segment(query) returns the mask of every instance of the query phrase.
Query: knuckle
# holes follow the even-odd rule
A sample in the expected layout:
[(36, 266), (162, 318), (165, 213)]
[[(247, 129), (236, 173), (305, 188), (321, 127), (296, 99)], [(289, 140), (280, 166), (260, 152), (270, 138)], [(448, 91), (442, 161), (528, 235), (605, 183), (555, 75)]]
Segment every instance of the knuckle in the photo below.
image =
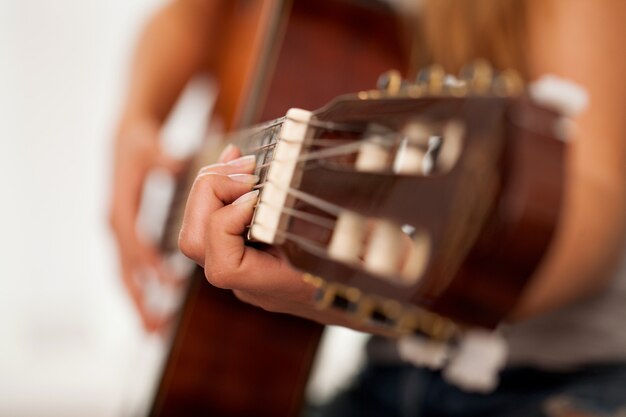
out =
[(183, 228), (179, 235), (178, 242), (178, 246), (181, 252), (186, 256), (192, 259), (197, 261), (199, 259), (198, 254), (200, 253), (198, 244), (192, 233), (189, 232), (187, 228)]
[(213, 262), (206, 262), (204, 271), (207, 281), (217, 288), (226, 289), (232, 289), (232, 274), (220, 267)]
[(280, 313), (284, 311), (276, 302), (271, 300), (270, 298), (257, 295), (244, 291), (234, 290), (233, 292), (237, 298), (241, 301), (254, 306), (260, 308), (265, 311), (272, 313)]
[(221, 223), (219, 220), (221, 216), (218, 209), (218, 211), (211, 213), (205, 220), (205, 233), (207, 238), (206, 241), (206, 248), (208, 255), (215, 252), (215, 247), (219, 247), (219, 242), (215, 242), (219, 237), (221, 233), (221, 228), (220, 230)]
[(215, 181), (216, 177), (220, 175), (220, 174), (212, 172), (205, 172), (203, 173), (199, 173), (196, 178), (194, 186), (199, 187), (205, 188), (209, 188), (212, 187)]
[(225, 175), (220, 173), (214, 172), (205, 172), (198, 175), (195, 180), (193, 185), (194, 191), (204, 194), (215, 194), (215, 192), (220, 186), (226, 177)]
[(258, 306), (264, 310), (271, 313), (281, 313), (282, 309), (278, 307), (276, 303), (272, 302), (265, 302), (261, 304), (257, 304), (257, 306)]

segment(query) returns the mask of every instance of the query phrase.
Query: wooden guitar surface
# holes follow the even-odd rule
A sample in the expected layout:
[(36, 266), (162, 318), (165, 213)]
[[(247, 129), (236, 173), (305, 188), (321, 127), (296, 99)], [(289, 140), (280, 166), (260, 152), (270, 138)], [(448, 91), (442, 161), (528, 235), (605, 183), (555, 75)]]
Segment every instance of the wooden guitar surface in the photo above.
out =
[[(233, 20), (224, 34), (223, 56), (219, 70), (222, 83), (215, 111), (229, 129), (283, 115), (289, 107), (318, 108), (336, 95), (373, 87), (379, 74), (390, 68), (406, 69), (407, 61), (396, 20), (388, 9), (370, 3), (334, 0), (295, 0), (289, 9), (279, 1), (243, 0), (234, 2), (228, 18)], [(151, 416), (285, 417), (299, 415), (303, 400), (303, 391), (323, 326), (299, 318), (269, 313), (240, 302), (229, 292), (214, 288), (207, 283), (200, 270), (191, 279), (181, 318), (151, 411)]]

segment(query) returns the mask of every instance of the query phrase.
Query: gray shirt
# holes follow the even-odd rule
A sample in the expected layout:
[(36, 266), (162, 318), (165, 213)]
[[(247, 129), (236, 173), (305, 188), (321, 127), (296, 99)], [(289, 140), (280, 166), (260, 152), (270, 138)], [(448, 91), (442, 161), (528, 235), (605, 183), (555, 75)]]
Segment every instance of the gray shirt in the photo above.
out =
[(621, 267), (609, 287), (600, 293), (561, 309), (534, 319), (503, 327), (503, 331), (509, 343), (509, 365), (530, 365), (544, 368), (557, 369), (570, 368), (585, 364), (603, 363), (617, 361), (626, 361), (626, 256), (623, 256)]

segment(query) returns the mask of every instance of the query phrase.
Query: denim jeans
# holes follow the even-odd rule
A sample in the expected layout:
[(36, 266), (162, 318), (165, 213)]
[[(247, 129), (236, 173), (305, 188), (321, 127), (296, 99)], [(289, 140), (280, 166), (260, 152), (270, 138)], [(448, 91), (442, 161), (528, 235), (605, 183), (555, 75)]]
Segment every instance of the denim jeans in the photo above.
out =
[(417, 368), (405, 364), (383, 365), (370, 365), (364, 369), (351, 387), (324, 406), (310, 410), (308, 417), (525, 417), (626, 417), (626, 363), (590, 366), (569, 372), (551, 372), (528, 368), (511, 368), (501, 372), (499, 388), (489, 395), (464, 392), (442, 380), (440, 372)]

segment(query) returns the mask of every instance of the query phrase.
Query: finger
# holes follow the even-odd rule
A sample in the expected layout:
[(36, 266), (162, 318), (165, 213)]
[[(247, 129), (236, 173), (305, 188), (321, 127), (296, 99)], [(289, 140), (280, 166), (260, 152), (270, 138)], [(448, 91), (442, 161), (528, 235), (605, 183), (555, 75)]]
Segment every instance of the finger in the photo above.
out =
[(207, 279), (214, 285), (221, 288), (233, 289), (232, 285), (227, 281), (230, 276), (238, 271), (246, 250), (243, 235), (252, 217), (253, 209), (259, 194), (258, 189), (242, 195), (230, 205), (214, 212), (206, 222), (203, 259), (200, 263), (204, 266)]
[(204, 261), (204, 243), (207, 223), (215, 211), (234, 201), (252, 188), (259, 178), (250, 174), (235, 174), (225, 175), (214, 172), (206, 172), (199, 174), (193, 185), (188, 200), (179, 237), (179, 247), (185, 255), (202, 265)]
[(243, 196), (232, 204), (216, 211), (207, 222), (204, 265), (206, 278), (214, 285), (221, 288), (271, 293), (276, 292), (288, 298), (298, 299), (306, 286), (300, 278), (301, 274), (293, 269), (281, 259), (265, 252), (245, 245), (243, 236), (252, 217), (253, 210), (258, 194), (254, 191)]
[(142, 244), (139, 249), (140, 253), (140, 262), (145, 264), (155, 271), (157, 279), (163, 284), (170, 286), (178, 286), (181, 280), (168, 266), (161, 253), (156, 248), (151, 245)]
[(255, 157), (252, 155), (249, 155), (241, 157), (225, 162), (221, 162), (203, 167), (199, 170), (198, 175), (209, 172), (219, 173), (223, 174), (244, 173), (252, 173), (254, 169), (255, 165)]
[(159, 333), (163, 334), (173, 319), (170, 317), (164, 317), (156, 316), (149, 314), (141, 315), (143, 328), (150, 333)]
[[(237, 175), (238, 174), (249, 174), (253, 172), (255, 164), (254, 156), (247, 156), (224, 163), (219, 163), (206, 166), (200, 169), (190, 191), (186, 205), (181, 236), (203, 233), (204, 229), (201, 217), (209, 214), (224, 204), (223, 199), (232, 201), (242, 194), (250, 190), (253, 184), (257, 182), (258, 178), (253, 176)], [(224, 176), (232, 175), (228, 178), (235, 189), (231, 190), (234, 194), (228, 198), (227, 192), (228, 184), (224, 185), (214, 191), (213, 186), (224, 183)], [(221, 174), (223, 177), (208, 176)]]
[(114, 181), (114, 191), (110, 211), (110, 224), (118, 240), (124, 237), (128, 238), (136, 235), (135, 230), (135, 223), (140, 203), (143, 186), (143, 173), (139, 170), (126, 170), (123, 172), (117, 172)]
[(218, 162), (223, 163), (233, 160), (240, 157), (241, 153), (239, 149), (235, 146), (233, 144), (229, 144), (222, 152), (218, 158)]
[(315, 302), (315, 294), (316, 288), (309, 284), (306, 287), (302, 288), (297, 299), (287, 298), (282, 295), (277, 297), (272, 293), (243, 290), (233, 290), (236, 297), (242, 301), (262, 308), (268, 311), (275, 312), (288, 313), (297, 312), (301, 316), (307, 309), (316, 310), (317, 308)]
[(132, 267), (127, 263), (122, 264), (122, 279), (133, 304), (140, 317), (142, 325), (147, 332), (156, 332), (166, 323), (154, 315), (149, 311), (144, 301), (144, 296), (141, 285), (135, 278)]

